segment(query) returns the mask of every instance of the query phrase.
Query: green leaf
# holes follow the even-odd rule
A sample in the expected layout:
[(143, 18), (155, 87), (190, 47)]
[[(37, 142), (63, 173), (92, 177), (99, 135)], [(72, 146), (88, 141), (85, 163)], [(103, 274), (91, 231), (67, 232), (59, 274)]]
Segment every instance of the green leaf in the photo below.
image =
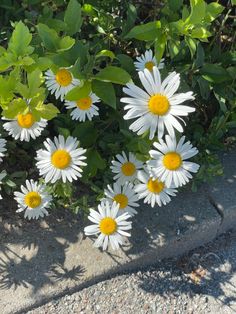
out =
[(17, 115), (24, 112), (28, 109), (28, 105), (27, 105), (26, 101), (21, 98), (17, 98), (19, 99), (14, 99), (10, 104), (9, 102), (8, 108), (5, 110), (3, 110), (3, 116), (10, 119), (14, 119)]
[(96, 54), (95, 58), (104, 57), (109, 57), (112, 61), (115, 57), (115, 55), (112, 51), (108, 50), (104, 50), (100, 51), (100, 52)]
[(1, 56), (6, 53), (6, 49), (4, 47), (0, 46), (0, 56)]
[(56, 128), (58, 129), (58, 133), (61, 135), (63, 135), (66, 139), (69, 135), (70, 137), (70, 133), (69, 129), (60, 127)]
[(110, 82), (118, 84), (124, 85), (130, 81), (131, 79), (130, 75), (126, 71), (121, 68), (113, 66), (107, 66), (107, 67), (101, 70), (94, 78), (97, 80), (103, 81), (106, 82)]
[(64, 20), (67, 26), (67, 32), (69, 35), (73, 35), (78, 32), (79, 32), (82, 24), (81, 7), (77, 0), (70, 0), (68, 4), (67, 8), (65, 12)]
[(171, 10), (175, 12), (180, 9), (183, 4), (183, 0), (168, 0), (169, 6)]
[(210, 89), (209, 82), (204, 79), (205, 78), (199, 77), (197, 81), (200, 89), (200, 91), (202, 98), (207, 100), (209, 97), (210, 93)]
[(168, 45), (171, 58), (172, 59), (176, 56), (177, 56), (180, 51), (180, 41), (176, 40), (177, 41), (171, 40), (169, 40)]
[(196, 41), (190, 37), (188, 36), (186, 36), (185, 39), (185, 41), (189, 48), (191, 55), (192, 60), (194, 56), (196, 51)]
[(90, 94), (91, 90), (91, 82), (89, 81), (85, 81), (83, 85), (84, 86), (78, 86), (74, 88), (66, 94), (65, 99), (71, 101), (76, 101), (82, 98), (86, 97)]
[(4, 77), (0, 76), (0, 104), (3, 109), (5, 108), (5, 104), (7, 104), (11, 101), (14, 96), (14, 92), (16, 85), (18, 81), (17, 78), (12, 75), (13, 72), (12, 71), (10, 77)]
[(158, 30), (157, 33), (157, 38), (155, 42), (155, 55), (158, 62), (160, 62), (161, 59), (164, 53), (166, 44), (167, 42), (167, 38), (166, 34), (161, 32), (161, 31)]
[(231, 78), (229, 74), (224, 68), (219, 65), (215, 64), (206, 64), (202, 67), (201, 72), (201, 73), (204, 79), (210, 82), (215, 83), (219, 83), (231, 80)]
[(28, 98), (31, 98), (38, 95), (36, 94), (42, 91), (39, 88), (42, 84), (44, 82), (44, 78), (42, 72), (38, 69), (37, 69), (33, 71), (32, 72), (27, 74), (27, 77), (29, 89), (29, 94)]
[(129, 3), (126, 15), (127, 15), (127, 20), (123, 22), (122, 32), (121, 36), (124, 37), (130, 30), (134, 25), (137, 17), (137, 10), (135, 6), (133, 4)]
[(20, 61), (19, 59), (18, 63), (20, 65), (25, 66), (29, 66), (33, 64), (34, 63), (35, 63), (34, 59), (28, 56), (23, 57)]
[(17, 59), (15, 55), (12, 53), (6, 53), (6, 54), (0, 57), (0, 71), (5, 71), (17, 63)]
[(185, 24), (193, 24), (193, 25), (197, 24), (201, 24), (205, 17), (206, 11), (206, 3), (203, 1), (205, 0), (190, 0), (191, 10), (191, 12), (189, 16), (185, 21)]
[(81, 146), (87, 148), (92, 146), (96, 141), (98, 136), (97, 129), (94, 125), (94, 123), (90, 121), (86, 121), (82, 123), (78, 123), (73, 132), (72, 131), (72, 136), (77, 137), (80, 142)]
[(60, 52), (68, 50), (75, 44), (75, 39), (72, 38), (68, 36), (64, 36), (66, 37), (61, 38), (59, 42), (59, 46), (58, 47), (57, 52)]
[(150, 22), (145, 24), (136, 26), (133, 28), (131, 30), (125, 37), (126, 38), (134, 38), (140, 40), (147, 41), (151, 41), (156, 39), (157, 34), (157, 30), (161, 28), (161, 22), (159, 21), (153, 21), (155, 22)]
[(229, 128), (236, 128), (236, 121), (231, 121), (227, 123), (226, 122), (226, 126)]
[(116, 56), (116, 59), (119, 60), (120, 64), (122, 68), (126, 69), (127, 72), (131, 74), (134, 74), (135, 72), (135, 68), (133, 60), (131, 57), (125, 54), (120, 54)]
[(91, 149), (92, 150), (88, 150), (86, 156), (87, 154), (87, 166), (88, 167), (84, 168), (84, 176), (94, 177), (97, 173), (98, 169), (103, 170), (106, 168), (106, 162), (101, 156), (97, 150), (93, 150)]
[(205, 28), (203, 27), (198, 27), (193, 29), (191, 34), (192, 38), (196, 38), (201, 39), (207, 38), (213, 35)]
[(37, 26), (38, 31), (40, 38), (41, 38), (46, 49), (53, 52), (61, 52), (67, 50), (68, 50), (74, 45), (75, 41), (74, 39), (68, 36), (66, 36), (62, 38), (59, 37), (57, 33), (54, 29), (50, 29), (47, 25), (40, 23)]
[(202, 67), (204, 63), (205, 55), (204, 49), (203, 48), (200, 42), (199, 41), (197, 48), (197, 54), (196, 59), (194, 63), (197, 68)]
[(17, 92), (21, 94), (21, 96), (25, 98), (26, 99), (31, 99), (38, 96), (38, 95), (42, 95), (45, 94), (45, 89), (40, 87), (44, 80), (42, 73), (39, 69), (34, 70), (34, 71), (27, 73), (27, 77), (28, 85), (25, 85), (20, 82), (18, 82), (16, 88)]
[(216, 19), (219, 14), (224, 10), (224, 8), (223, 6), (216, 2), (211, 2), (213, 3), (208, 4), (206, 8), (206, 12), (205, 21), (209, 23)]
[(9, 179), (5, 181), (5, 184), (11, 187), (16, 187), (16, 183)]
[(57, 116), (58, 112), (59, 114), (60, 112), (56, 106), (50, 103), (48, 104), (44, 104), (41, 102), (39, 102), (37, 106), (33, 108), (32, 109), (32, 114), (36, 116), (37, 120), (39, 117), (48, 120), (50, 120)]
[(101, 100), (114, 109), (116, 109), (116, 96), (114, 88), (111, 82), (104, 82), (96, 80), (93, 80), (92, 83), (92, 90)]
[(180, 20), (173, 22), (169, 23), (169, 27), (171, 34), (185, 35), (188, 34), (188, 26), (187, 28), (185, 23), (181, 18)]
[(44, 71), (51, 67), (53, 62), (52, 61), (52, 60), (47, 57), (38, 57), (40, 58), (35, 57), (35, 60), (33, 64), (27, 67), (27, 71), (31, 72), (32, 71), (36, 69), (41, 69), (39, 70)]
[(222, 112), (225, 113), (226, 113), (228, 109), (226, 105), (226, 99), (218, 94), (216, 93), (218, 92), (214, 92), (214, 94), (220, 106)]
[(8, 49), (17, 56), (23, 56), (27, 54), (31, 54), (32, 53), (34, 49), (31, 47), (29, 45), (32, 39), (32, 36), (30, 32), (29, 31), (28, 27), (23, 24), (20, 20), (16, 25), (11, 37), (9, 44)]
[(37, 25), (38, 33), (39, 35), (46, 49), (47, 49), (50, 51), (56, 51), (59, 45), (59, 38), (56, 31), (52, 29), (50, 29), (47, 25), (40, 23)]

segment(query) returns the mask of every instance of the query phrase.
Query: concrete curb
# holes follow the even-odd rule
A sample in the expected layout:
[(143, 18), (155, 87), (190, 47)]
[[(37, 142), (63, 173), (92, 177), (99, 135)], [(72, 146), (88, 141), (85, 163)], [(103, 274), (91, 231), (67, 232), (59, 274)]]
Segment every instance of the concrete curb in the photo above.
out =
[(228, 230), (236, 227), (236, 193), (231, 192), (236, 190), (236, 172), (234, 165), (236, 158), (236, 150), (222, 156), (225, 169), (225, 174), (223, 178), (218, 178), (212, 186), (205, 185), (195, 194), (188, 190), (183, 191), (167, 206), (152, 209), (147, 206), (142, 206), (139, 214), (134, 223), (132, 238), (121, 251), (104, 253), (92, 247), (92, 239), (84, 238), (81, 232), (83, 227), (79, 221), (61, 220), (55, 221), (55, 217), (51, 217), (40, 224), (25, 223), (21, 225), (13, 225), (3, 221), (0, 226), (0, 232), (3, 236), (0, 242), (0, 288), (1, 296), (0, 305), (1, 313), (24, 313), (31, 309), (67, 294), (71, 294), (99, 281), (106, 279), (119, 273), (149, 266), (155, 264), (157, 260), (177, 256), (213, 240), (216, 236)]

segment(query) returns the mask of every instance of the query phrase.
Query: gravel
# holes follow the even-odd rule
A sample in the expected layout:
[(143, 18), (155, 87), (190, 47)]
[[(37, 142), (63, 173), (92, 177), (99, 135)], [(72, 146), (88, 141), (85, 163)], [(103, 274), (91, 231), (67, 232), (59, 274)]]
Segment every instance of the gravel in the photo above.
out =
[(71, 295), (66, 295), (58, 300), (54, 300), (27, 313), (34, 314), (45, 313), (50, 314), (54, 313), (61, 314), (82, 313), (111, 314), (126, 313), (124, 314), (163, 313), (178, 314), (217, 313), (236, 313), (236, 232), (223, 235), (213, 242), (206, 246), (193, 251), (179, 259), (168, 260), (156, 263), (154, 267), (129, 274), (124, 274), (96, 284)]

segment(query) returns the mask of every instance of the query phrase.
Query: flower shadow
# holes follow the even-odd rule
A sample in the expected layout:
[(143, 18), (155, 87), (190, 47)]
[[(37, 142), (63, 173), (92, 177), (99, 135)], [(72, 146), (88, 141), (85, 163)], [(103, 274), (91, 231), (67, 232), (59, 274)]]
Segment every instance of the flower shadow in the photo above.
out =
[(85, 271), (81, 266), (76, 263), (76, 259), (68, 261), (66, 253), (70, 246), (81, 241), (83, 236), (81, 232), (83, 229), (80, 218), (66, 211), (53, 214), (40, 221), (27, 221), (17, 217), (4, 215), (4, 206), (0, 210), (0, 215), (2, 219), (0, 222), (0, 234), (2, 235), (0, 241), (0, 290), (3, 294), (5, 290), (15, 290), (21, 287), (29, 290), (32, 297), (36, 296), (45, 286), (49, 285), (52, 287), (59, 281), (71, 281), (74, 285), (80, 281)]

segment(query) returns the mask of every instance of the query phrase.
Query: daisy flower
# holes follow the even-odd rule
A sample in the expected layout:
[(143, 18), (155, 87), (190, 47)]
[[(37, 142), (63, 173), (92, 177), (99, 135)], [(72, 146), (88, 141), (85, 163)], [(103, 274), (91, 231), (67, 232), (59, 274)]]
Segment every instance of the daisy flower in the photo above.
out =
[(82, 176), (81, 173), (83, 171), (80, 166), (84, 166), (88, 165), (83, 161), (87, 158), (83, 154), (87, 151), (82, 148), (78, 148), (79, 143), (76, 138), (70, 136), (66, 139), (61, 135), (58, 137), (54, 137), (54, 142), (48, 138), (44, 141), (44, 145), (46, 149), (41, 149), (37, 151), (37, 155), (36, 160), (39, 161), (35, 164), (39, 170), (40, 175), (44, 177), (46, 183), (49, 182), (54, 183), (61, 178), (64, 184), (67, 180), (71, 182)]
[[(6, 149), (5, 145), (6, 147), (6, 140), (1, 138), (0, 138), (0, 162), (2, 162), (2, 158), (1, 157), (3, 157), (5, 156), (4, 152), (5, 154)], [(1, 133), (0, 135), (1, 137)]]
[(102, 201), (100, 205), (98, 205), (98, 212), (90, 208), (90, 213), (88, 217), (89, 220), (95, 224), (85, 227), (84, 231), (86, 235), (90, 236), (91, 235), (99, 235), (94, 244), (95, 247), (101, 247), (102, 245), (103, 251), (107, 249), (108, 244), (109, 242), (113, 250), (118, 249), (120, 244), (122, 245), (124, 240), (124, 236), (130, 236), (130, 234), (124, 230), (130, 230), (132, 227), (132, 223), (126, 220), (130, 218), (130, 214), (126, 213), (118, 216), (119, 206), (120, 205), (113, 201), (112, 205), (107, 201)]
[(141, 56), (136, 58), (137, 61), (134, 62), (134, 64), (136, 68), (137, 71), (142, 71), (145, 69), (149, 69), (147, 70), (152, 71), (154, 66), (156, 66), (159, 68), (157, 69), (162, 69), (164, 66), (164, 59), (161, 59), (159, 64), (157, 64), (157, 61), (151, 49), (150, 50), (146, 50), (144, 54), (141, 54)]
[(132, 207), (139, 207), (137, 194), (135, 192), (132, 184), (127, 182), (126, 181), (125, 185), (122, 185), (118, 183), (113, 183), (113, 189), (109, 184), (107, 187), (104, 192), (106, 197), (111, 205), (114, 201), (119, 204), (119, 212), (122, 213), (126, 212), (130, 214), (130, 216), (137, 214), (137, 211)]
[(66, 110), (67, 109), (71, 109), (75, 108), (70, 114), (72, 118), (72, 120), (79, 120), (80, 122), (84, 122), (87, 118), (91, 121), (93, 116), (99, 116), (98, 112), (99, 108), (98, 107), (94, 105), (94, 103), (99, 102), (100, 102), (100, 100), (95, 94), (91, 92), (87, 97), (82, 98), (77, 101), (65, 101)]
[(140, 182), (140, 183), (136, 184), (135, 189), (135, 191), (138, 195), (140, 200), (144, 198), (144, 203), (151, 204), (151, 207), (154, 207), (156, 203), (159, 206), (165, 205), (171, 201), (170, 195), (171, 196), (175, 196), (177, 191), (172, 187), (167, 188), (164, 182), (159, 179), (156, 179), (152, 178), (147, 168), (143, 171), (139, 171), (137, 176)]
[(35, 139), (41, 135), (41, 133), (47, 125), (47, 120), (43, 119), (41, 119), (38, 123), (35, 119), (32, 113), (28, 112), (30, 113), (24, 114), (18, 114), (16, 118), (17, 119), (8, 119), (4, 118), (2, 119), (10, 121), (3, 124), (3, 128), (16, 140), (20, 139), (20, 141), (25, 141), (29, 142), (31, 138)]
[(18, 208), (16, 212), (20, 212), (25, 211), (24, 214), (24, 218), (28, 217), (29, 221), (32, 217), (33, 219), (37, 219), (40, 217), (44, 217), (44, 215), (48, 215), (48, 213), (47, 209), (50, 205), (52, 198), (47, 192), (46, 190), (46, 186), (38, 183), (33, 180), (26, 180), (26, 186), (21, 185), (21, 192), (14, 192), (15, 198), (18, 204)]
[(127, 87), (123, 88), (124, 93), (132, 97), (121, 98), (121, 102), (129, 104), (123, 108), (128, 111), (123, 118), (126, 120), (139, 118), (129, 126), (130, 129), (140, 135), (144, 133), (148, 130), (150, 130), (149, 139), (153, 139), (156, 132), (158, 131), (158, 137), (162, 139), (165, 127), (171, 136), (175, 135), (174, 129), (180, 132), (183, 132), (183, 128), (178, 119), (182, 120), (181, 116), (185, 116), (196, 110), (194, 108), (180, 104), (185, 101), (194, 99), (193, 93), (191, 92), (175, 94), (180, 84), (180, 75), (173, 71), (161, 84), (161, 79), (159, 70), (154, 65), (153, 70), (153, 76), (146, 68), (143, 72), (139, 71), (139, 77), (146, 91), (143, 90), (132, 83), (128, 83)]
[(55, 94), (56, 99), (61, 99), (62, 102), (64, 98), (64, 97), (69, 91), (75, 87), (80, 84), (80, 80), (74, 78), (71, 72), (66, 68), (61, 68), (54, 74), (51, 70), (47, 70), (45, 73), (45, 77), (46, 79), (45, 83), (48, 89), (51, 93), (51, 94)]
[(132, 153), (129, 153), (129, 159), (123, 151), (121, 156), (121, 154), (117, 154), (116, 156), (117, 160), (113, 160), (112, 162), (112, 166), (110, 167), (113, 173), (115, 173), (114, 180), (117, 180), (117, 183), (123, 184), (128, 181), (129, 182), (133, 182), (136, 178), (137, 170), (142, 168), (143, 164), (142, 162), (138, 161)]
[(156, 142), (153, 144), (156, 150), (151, 150), (149, 153), (153, 160), (147, 161), (148, 165), (152, 168), (152, 173), (163, 181), (167, 187), (170, 187), (172, 183), (176, 187), (185, 185), (192, 177), (191, 172), (196, 173), (200, 166), (195, 163), (187, 161), (186, 160), (196, 155), (198, 151), (189, 141), (184, 144), (185, 136), (181, 137), (178, 143), (176, 143), (176, 139), (166, 135), (165, 142), (161, 139), (159, 143)]

